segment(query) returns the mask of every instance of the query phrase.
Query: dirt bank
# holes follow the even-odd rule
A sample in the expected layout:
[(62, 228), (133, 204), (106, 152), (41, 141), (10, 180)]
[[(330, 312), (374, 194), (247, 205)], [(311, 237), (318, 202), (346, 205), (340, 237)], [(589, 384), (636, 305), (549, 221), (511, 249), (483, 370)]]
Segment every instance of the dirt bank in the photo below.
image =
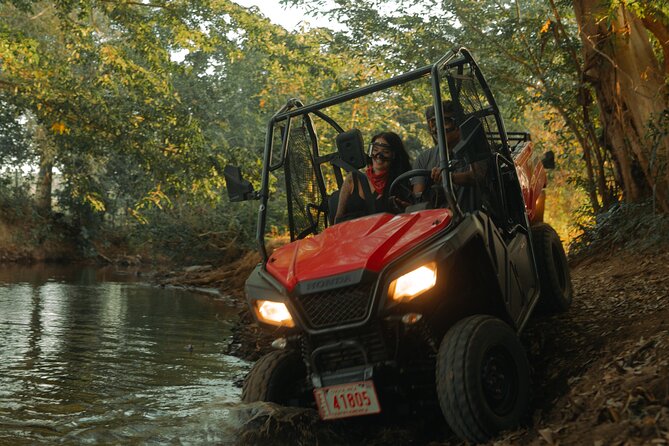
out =
[(535, 393), (533, 401), (534, 414), (532, 427), (501, 437), (510, 443), (530, 444), (540, 441), (551, 444), (669, 444), (669, 253), (639, 254), (617, 252), (611, 255), (600, 254), (573, 266), (572, 277), (576, 294), (573, 306), (566, 314), (533, 322), (523, 335), (534, 370), (533, 377)]

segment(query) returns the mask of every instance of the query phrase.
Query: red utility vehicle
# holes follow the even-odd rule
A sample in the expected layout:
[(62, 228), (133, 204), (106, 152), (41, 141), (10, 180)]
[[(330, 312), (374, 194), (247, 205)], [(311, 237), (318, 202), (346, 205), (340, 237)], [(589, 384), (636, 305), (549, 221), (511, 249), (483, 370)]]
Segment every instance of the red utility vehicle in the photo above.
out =
[[(323, 420), (367, 415), (404, 407), (439, 407), (454, 432), (472, 442), (486, 441), (498, 431), (516, 426), (527, 410), (529, 390), (529, 366), (518, 336), (537, 305), (549, 311), (566, 311), (572, 300), (572, 288), (564, 250), (555, 231), (543, 222), (545, 170), (553, 162), (550, 151), (541, 163), (533, 153), (529, 134), (507, 134), (494, 97), (470, 52), (458, 47), (431, 65), (306, 106), (294, 99), (272, 117), (268, 125), (260, 192), (254, 191), (248, 181), (242, 179), (239, 168), (227, 166), (226, 175), (230, 200), (260, 199), (257, 237), (262, 260), (245, 283), (248, 304), (258, 323), (276, 333), (275, 350), (257, 361), (244, 383), (243, 401), (264, 401), (317, 408)], [(366, 160), (358, 132), (345, 132), (333, 116), (349, 104), (380, 104), (400, 94), (430, 101), (435, 107), (436, 122), (443, 123), (442, 99), (455, 101), (462, 138), (456, 146), (448, 149), (443, 125), (436, 127), (442, 182), (431, 186), (421, 200), (396, 214), (379, 213), (332, 225), (332, 216), (336, 209), (336, 192), (342, 183), (342, 169), (358, 176)], [(270, 208), (273, 203), (283, 209), (292, 242), (269, 253), (265, 244), (268, 218), (277, 218)], [(454, 186), (451, 172), (473, 162), (485, 163), (485, 179), (475, 186)], [(390, 189), (397, 190), (412, 176), (430, 176), (426, 170), (413, 170), (398, 177)], [(319, 135), (338, 134), (336, 152), (331, 139)], [(423, 111), (414, 111), (415, 124)]]

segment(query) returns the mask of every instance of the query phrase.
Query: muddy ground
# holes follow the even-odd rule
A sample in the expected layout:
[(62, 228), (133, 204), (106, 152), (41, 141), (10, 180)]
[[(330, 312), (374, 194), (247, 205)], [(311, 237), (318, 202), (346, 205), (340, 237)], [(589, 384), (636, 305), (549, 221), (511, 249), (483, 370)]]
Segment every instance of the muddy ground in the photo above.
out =
[[(574, 304), (568, 312), (558, 316), (535, 318), (521, 335), (532, 366), (532, 409), (526, 425), (515, 431), (502, 433), (488, 444), (553, 445), (580, 445), (669, 444), (669, 252), (603, 252), (572, 264), (572, 278), (575, 291)], [(452, 445), (461, 444), (437, 418), (426, 418), (395, 420), (362, 418), (351, 422), (321, 423), (314, 411), (288, 410), (261, 404), (239, 412), (246, 426), (240, 434), (241, 441), (252, 444), (436, 444)], [(166, 279), (196, 286), (215, 285), (240, 304), (241, 324), (229, 348), (229, 353), (253, 361), (268, 349), (268, 338), (251, 325), (241, 297), (243, 282), (258, 258), (252, 253), (232, 266), (215, 270), (193, 271), (185, 276)]]

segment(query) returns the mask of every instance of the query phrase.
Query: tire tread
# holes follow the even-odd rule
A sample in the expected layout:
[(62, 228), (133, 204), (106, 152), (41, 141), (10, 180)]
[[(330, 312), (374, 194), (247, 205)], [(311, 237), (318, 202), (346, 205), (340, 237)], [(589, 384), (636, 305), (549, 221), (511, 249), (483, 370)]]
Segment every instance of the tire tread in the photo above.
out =
[[(470, 366), (473, 358), (469, 357), (473, 351), (484, 349), (489, 342), (488, 335), (484, 330), (493, 331), (497, 334), (502, 333), (512, 334), (522, 355), (519, 374), (519, 380), (529, 381), (529, 367), (521, 345), (510, 328), (499, 319), (486, 315), (475, 315), (461, 320), (450, 329), (444, 338), (439, 349), (436, 372), (437, 390), (440, 405), (445, 417), (453, 431), (461, 438), (475, 443), (488, 441), (496, 432), (496, 427), (491, 424), (490, 417), (483, 411), (488, 410), (482, 404), (479, 392), (480, 381), (479, 368)], [(524, 412), (528, 403), (529, 382), (521, 382), (519, 385), (528, 387), (520, 391), (518, 412)], [(478, 395), (479, 401), (475, 401)]]
[(261, 357), (254, 365), (244, 381), (242, 392), (242, 402), (249, 403), (259, 401), (271, 401), (272, 397), (273, 375), (284, 361), (290, 361), (296, 353), (290, 350), (275, 350)]
[[(572, 287), (566, 256), (559, 237), (555, 230), (549, 225), (545, 223), (539, 223), (532, 226), (531, 230), (532, 234), (532, 239), (539, 277), (541, 294), (538, 307), (543, 313), (552, 314), (564, 312), (570, 307), (573, 296), (573, 285)], [(555, 269), (553, 251), (555, 249), (560, 249), (558, 255), (564, 263), (563, 267), (566, 271), (567, 290), (564, 294), (560, 288), (558, 273)]]

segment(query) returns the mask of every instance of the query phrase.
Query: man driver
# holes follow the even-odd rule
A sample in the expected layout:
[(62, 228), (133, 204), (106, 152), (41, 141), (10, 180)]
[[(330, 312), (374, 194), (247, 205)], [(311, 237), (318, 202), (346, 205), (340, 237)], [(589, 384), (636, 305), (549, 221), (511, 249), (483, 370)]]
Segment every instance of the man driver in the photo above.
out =
[[(439, 169), (438, 149), (437, 140), (437, 127), (434, 106), (428, 106), (425, 111), (428, 127), (435, 145), (431, 149), (427, 149), (420, 153), (414, 162), (413, 169), (423, 169), (430, 170), (433, 183), (439, 183), (441, 180), (441, 173)], [(444, 126), (450, 158), (453, 159), (454, 155), (452, 151), (460, 140), (461, 136), (460, 129), (455, 119), (456, 113), (455, 104), (449, 100), (441, 101), (444, 120)], [(452, 173), (452, 181), (456, 186), (475, 185), (482, 179), (485, 174), (485, 166), (480, 163), (474, 163), (474, 164), (462, 166)], [(414, 195), (420, 195), (425, 189), (426, 177), (414, 177), (411, 181)]]

